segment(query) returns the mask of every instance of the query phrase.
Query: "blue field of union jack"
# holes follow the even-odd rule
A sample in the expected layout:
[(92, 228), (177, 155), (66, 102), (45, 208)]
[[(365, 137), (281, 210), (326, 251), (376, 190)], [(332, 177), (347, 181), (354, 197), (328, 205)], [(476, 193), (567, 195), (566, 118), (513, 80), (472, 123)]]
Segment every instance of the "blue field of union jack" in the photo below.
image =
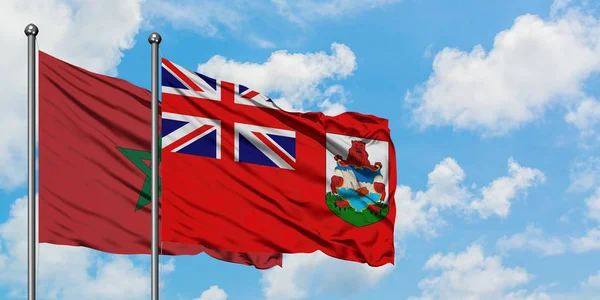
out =
[(166, 151), (207, 157), (220, 159), (220, 121), (212, 119), (162, 112), (162, 149)]
[[(296, 135), (294, 131), (248, 124), (234, 123), (234, 161), (238, 162), (293, 170), (296, 160)], [(221, 150), (221, 131), (222, 121), (214, 119), (166, 112), (162, 112), (162, 145), (163, 151), (218, 159), (222, 159)], [(221, 84), (225, 82), (183, 68), (163, 58), (162, 71), (162, 92), (170, 95), (182, 96), (182, 101), (221, 101)], [(225, 105), (246, 105), (278, 109), (273, 103), (270, 98), (242, 85), (235, 84), (234, 103), (221, 103)]]
[[(163, 58), (162, 63), (162, 93), (185, 96), (208, 100), (221, 101), (221, 81), (210, 77), (203, 74), (191, 71), (167, 60)], [(240, 84), (233, 83), (235, 91), (234, 95), (235, 99), (234, 103), (267, 108), (279, 109), (269, 97)]]

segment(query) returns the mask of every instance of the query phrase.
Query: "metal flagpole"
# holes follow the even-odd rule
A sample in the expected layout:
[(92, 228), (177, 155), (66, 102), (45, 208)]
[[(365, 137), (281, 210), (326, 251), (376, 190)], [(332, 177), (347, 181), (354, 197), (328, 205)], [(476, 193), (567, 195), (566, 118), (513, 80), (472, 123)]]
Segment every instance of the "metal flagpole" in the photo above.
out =
[(158, 245), (159, 241), (158, 208), (158, 162), (159, 164), (158, 147), (158, 91), (159, 45), (162, 39), (157, 32), (150, 34), (148, 40), (151, 45), (151, 82), (152, 102), (151, 106), (152, 116), (152, 127), (151, 174), (152, 180), (151, 187), (152, 219), (151, 270), (151, 300), (159, 300), (159, 266)]
[(35, 24), (28, 24), (24, 31), (28, 41), (28, 57), (27, 61), (28, 65), (28, 136), (28, 226), (28, 300), (36, 300), (36, 246), (37, 242), (36, 237), (37, 228), (36, 219), (36, 201), (35, 197), (36, 189), (35, 183), (36, 170), (35, 166), (36, 126), (36, 37), (39, 31)]

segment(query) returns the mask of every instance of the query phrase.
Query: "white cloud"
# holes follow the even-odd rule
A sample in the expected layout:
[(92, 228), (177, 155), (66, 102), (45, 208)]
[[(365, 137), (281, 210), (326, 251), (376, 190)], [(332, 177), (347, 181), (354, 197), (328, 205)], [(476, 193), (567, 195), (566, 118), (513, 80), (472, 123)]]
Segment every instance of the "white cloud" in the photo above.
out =
[[(333, 86), (323, 87), (324, 81), (332, 79), (334, 80), (343, 79), (351, 75), (357, 67), (356, 58), (353, 52), (348, 46), (334, 42), (331, 46), (331, 55), (323, 52), (309, 53), (292, 53), (282, 50), (273, 52), (269, 58), (263, 63), (243, 63), (229, 60), (222, 56), (215, 55), (206, 62), (198, 66), (198, 72), (217, 78), (243, 84), (259, 92), (269, 95), (277, 101), (272, 94), (277, 94), (283, 99), (284, 105), (279, 105), (292, 107), (296, 110), (303, 110), (305, 104), (309, 106), (323, 101), (327, 98), (339, 93), (339, 87)], [(341, 111), (342, 101), (332, 102), (330, 99), (326, 109), (333, 106), (334, 112)], [(327, 88), (324, 93), (321, 88)]]
[(436, 55), (431, 76), (424, 84), (407, 93), (406, 101), (412, 105), (414, 121), (422, 127), (451, 125), (456, 129), (479, 131), (485, 135), (503, 135), (541, 117), (556, 103), (567, 105), (584, 99), (583, 85), (592, 74), (600, 70), (600, 22), (594, 17), (584, 14), (583, 10), (564, 6), (568, 2), (560, 1), (555, 3), (553, 16), (547, 20), (528, 14), (517, 17), (512, 27), (497, 34), (492, 49), (487, 53), (481, 45), (476, 45), (470, 53), (454, 48), (445, 48)]
[(319, 108), (325, 115), (334, 116), (340, 114), (346, 111), (346, 107), (344, 105), (347, 101), (344, 88), (340, 85), (334, 85), (326, 89), (324, 93), (324, 97), (326, 97), (322, 102), (317, 104)]
[(594, 194), (593, 194), (585, 200), (586, 205), (587, 209), (587, 217), (598, 222), (599, 225), (600, 223), (600, 187), (596, 189)]
[(337, 17), (341, 15), (369, 9), (377, 8), (394, 3), (400, 2), (402, 0), (307, 0), (303, 1), (287, 0), (271, 0), (276, 6), (280, 14), (287, 17), (291, 21), (300, 25), (304, 25), (306, 21), (321, 19), (325, 17)]
[(410, 233), (415, 233), (422, 231), (426, 234), (431, 236), (436, 235), (436, 228), (445, 225), (445, 221), (438, 215), (441, 210), (452, 208), (460, 208), (464, 206), (470, 196), (468, 189), (461, 184), (465, 177), (464, 171), (453, 158), (446, 158), (435, 166), (434, 170), (428, 174), (427, 191), (422, 191), (412, 192), (410, 187), (406, 186), (399, 186), (396, 191), (397, 214), (395, 235), (400, 238)]
[(340, 114), (346, 111), (346, 110), (345, 106), (341, 103), (337, 102), (332, 103), (329, 99), (325, 99), (323, 102), (319, 103), (318, 107), (319, 107), (322, 112), (326, 115), (333, 116)]
[(250, 42), (259, 47), (259, 48), (268, 49), (276, 48), (276, 46), (274, 42), (267, 40), (256, 35), (250, 35), (248, 38)]
[(446, 223), (439, 215), (439, 210), (430, 204), (428, 198), (423, 196), (415, 196), (418, 195), (424, 195), (428, 192), (418, 192), (414, 197), (409, 186), (401, 186), (397, 187), (395, 197), (397, 205), (397, 212), (395, 234), (398, 239), (401, 239), (409, 234), (413, 234), (422, 232), (427, 236), (436, 236), (438, 228), (446, 225)]
[(271, 49), (276, 47), (274, 43), (252, 32), (252, 21), (254, 15), (262, 16), (274, 10), (267, 3), (253, 2), (250, 6), (247, 0), (231, 0), (225, 1), (203, 0), (146, 0), (143, 8), (146, 19), (144, 23), (146, 28), (159, 27), (159, 23), (166, 22), (176, 29), (188, 30), (204, 37), (223, 39), (232, 35), (239, 39), (244, 40), (257, 47), (265, 49)]
[[(571, 247), (575, 253), (583, 253), (591, 251), (596, 251), (600, 250), (600, 227), (596, 227), (588, 230), (584, 236), (571, 238)], [(586, 212), (585, 214), (587, 218), (593, 221), (598, 225), (600, 225), (600, 188), (596, 188), (593, 194), (592, 194), (587, 198), (585, 200), (586, 208)]]
[[(149, 295), (149, 274), (136, 265), (128, 258), (115, 256), (107, 262), (99, 261), (97, 267), (98, 270), (92, 278), (88, 275), (88, 279), (84, 282), (78, 290), (72, 291), (67, 285), (63, 289), (63, 294), (62, 299), (128, 299), (147, 298)], [(64, 279), (57, 276), (58, 281), (64, 284)]]
[(0, 73), (0, 88), (3, 92), (0, 102), (2, 109), (0, 125), (4, 132), (3, 138), (0, 142), (0, 188), (12, 188), (24, 182), (26, 174), (26, 122), (27, 118), (26, 105), (26, 37), (23, 32), (26, 25), (31, 22), (39, 26), (38, 44), (41, 50), (93, 71), (115, 75), (124, 50), (132, 47), (142, 19), (141, 10), (142, 0), (124, 1), (117, 0), (97, 1), (39, 0), (26, 1), (12, 0), (2, 0), (0, 4), (0, 38), (8, 47), (2, 47), (0, 53), (3, 58), (0, 64), (1, 69), (7, 71)]
[[(39, 244), (38, 269), (38, 292), (43, 298), (74, 299), (109, 299), (113, 300), (124, 299), (147, 299), (150, 295), (150, 275), (146, 266), (137, 265), (125, 255), (102, 255), (88, 248), (63, 246), (44, 244)], [(14, 296), (22, 296), (25, 292), (27, 281), (27, 199), (25, 197), (16, 200), (11, 206), (9, 218), (5, 223), (0, 224), (0, 284), (12, 288)], [(164, 276), (175, 269), (173, 258), (161, 267), (161, 280), (164, 280)]]
[(439, 299), (445, 299), (449, 300), (462, 299), (550, 299), (546, 294), (537, 292), (528, 295), (524, 290), (516, 291), (511, 290), (528, 283), (534, 277), (521, 267), (510, 268), (503, 266), (501, 258), (497, 256), (485, 256), (481, 246), (474, 243), (463, 252), (457, 254), (451, 253), (444, 255), (438, 253), (431, 256), (424, 266), (425, 270), (440, 271), (439, 276), (426, 278), (419, 282), (419, 286), (422, 291), (421, 297), (411, 297), (412, 300)]
[[(572, 291), (560, 293), (556, 292), (551, 293), (545, 298), (540, 299), (565, 300), (594, 300), (598, 299), (598, 293), (600, 290), (600, 271), (594, 275), (590, 275), (586, 280), (580, 283), (581, 289), (573, 289)], [(549, 286), (558, 285), (555, 283)], [(523, 297), (518, 299), (524, 299)], [(538, 299), (537, 297), (532, 299)]]
[[(529, 293), (525, 290), (520, 290), (516, 292), (512, 292), (506, 295), (501, 299), (504, 300), (548, 300), (557, 299), (553, 296), (555, 295), (550, 295), (547, 293), (543, 291), (535, 291), (531, 293)], [(579, 298), (572, 298), (572, 300), (578, 299), (579, 300), (583, 300)]]
[(592, 289), (596, 289), (600, 290), (600, 271), (599, 271), (594, 275), (590, 275), (586, 281), (581, 283), (582, 287)]
[(396, 193), (397, 210), (396, 235), (400, 237), (410, 233), (416, 233), (421, 231), (428, 235), (436, 235), (436, 228), (447, 224), (440, 216), (440, 212), (447, 210), (453, 210), (466, 213), (477, 213), (482, 219), (494, 214), (504, 218), (508, 216), (510, 208), (518, 193), (523, 193), (529, 188), (540, 182), (544, 182), (544, 174), (539, 170), (520, 166), (512, 157), (508, 159), (508, 169), (509, 175), (495, 179), (488, 186), (478, 189), (463, 184), (466, 176), (464, 171), (453, 158), (444, 158), (428, 176), (427, 190), (423, 191), (412, 192), (409, 186), (399, 186)]
[(148, 27), (154, 27), (156, 23), (165, 21), (177, 29), (184, 29), (192, 31), (203, 36), (222, 38), (225, 32), (231, 34), (260, 48), (271, 49), (276, 47), (273, 42), (260, 36), (253, 32), (253, 19), (263, 17), (272, 18), (274, 13), (285, 17), (291, 22), (301, 26), (305, 25), (306, 21), (339, 16), (348, 13), (360, 12), (365, 9), (371, 9), (397, 2), (402, 0), (317, 0), (300, 1), (278, 0), (273, 0), (269, 2), (253, 1), (251, 5), (247, 0), (229, 0), (225, 2), (210, 0), (148, 0), (144, 6), (144, 15), (149, 19), (144, 23)]
[(226, 2), (199, 0), (179, 0), (175, 1), (153, 0), (148, 0), (144, 7), (144, 15), (153, 21), (167, 21), (176, 28), (181, 29), (189, 29), (199, 34), (209, 36), (216, 36), (220, 35), (220, 25), (232, 30), (239, 29), (247, 18), (245, 14), (240, 13), (241, 11), (240, 5), (243, 5), (238, 1), (230, 1)]
[(504, 236), (498, 240), (496, 246), (503, 253), (515, 250), (529, 250), (541, 253), (544, 256), (551, 256), (565, 253), (566, 249), (566, 245), (559, 239), (555, 237), (545, 237), (542, 230), (534, 226), (528, 226), (525, 232), (515, 234), (509, 237)]
[(585, 236), (575, 238), (571, 238), (571, 247), (575, 253), (582, 253), (591, 251), (600, 250), (600, 228), (594, 228), (589, 230), (588, 230)]
[(433, 47), (433, 44), (431, 44), (427, 46), (423, 54), (423, 55), (425, 58), (429, 58), (433, 55), (432, 51)]
[(600, 123), (600, 103), (596, 100), (591, 98), (587, 98), (579, 103), (575, 109), (566, 114), (565, 118), (566, 122), (570, 123), (574, 125), (581, 130), (585, 135), (589, 135), (594, 133), (593, 127)]
[(217, 286), (211, 286), (211, 287), (203, 292), (199, 298), (195, 298), (194, 300), (227, 300), (227, 295), (225, 291)]
[(595, 188), (600, 185), (600, 157), (590, 157), (586, 160), (576, 161), (571, 167), (569, 176), (571, 183), (568, 189), (570, 191), (583, 192), (588, 191)]
[(567, 9), (568, 9), (573, 0), (555, 0), (552, 4), (550, 10), (550, 14), (551, 16), (555, 16), (558, 14), (563, 12)]
[(511, 200), (515, 198), (517, 193), (524, 192), (529, 188), (539, 183), (544, 183), (546, 179), (543, 173), (539, 170), (520, 166), (513, 158), (509, 158), (508, 165), (509, 176), (504, 176), (493, 181), (489, 186), (485, 187), (481, 190), (483, 197), (470, 203), (470, 208), (478, 212), (482, 218), (486, 218), (493, 214), (503, 217), (507, 217), (510, 210)]
[(288, 300), (308, 298), (313, 293), (350, 293), (376, 286), (382, 278), (389, 274), (395, 267), (390, 264), (379, 267), (373, 267), (363, 264), (335, 259), (318, 251), (311, 254), (284, 255), (284, 268), (275, 268), (264, 271), (261, 280), (264, 295), (267, 300)]
[(460, 184), (465, 178), (465, 172), (453, 158), (447, 158), (435, 166), (434, 170), (428, 174), (428, 190), (423, 195), (427, 197), (432, 206), (437, 207), (442, 209), (451, 207), (464, 205), (464, 202), (468, 199), (469, 195), (468, 189)]

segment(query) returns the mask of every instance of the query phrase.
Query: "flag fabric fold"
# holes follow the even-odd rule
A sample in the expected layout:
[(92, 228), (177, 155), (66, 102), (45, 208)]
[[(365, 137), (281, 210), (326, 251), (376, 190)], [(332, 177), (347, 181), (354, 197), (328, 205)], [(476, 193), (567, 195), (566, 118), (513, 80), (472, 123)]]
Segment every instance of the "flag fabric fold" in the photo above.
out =
[[(121, 79), (93, 73), (60, 60), (40, 50), (39, 55), (39, 242), (63, 245), (82, 246), (105, 252), (119, 254), (149, 254), (151, 250), (150, 160), (151, 140), (151, 92)], [(201, 245), (188, 245), (163, 241), (161, 250), (164, 255), (194, 255), (204, 252), (217, 259), (240, 264), (252, 265), (261, 270), (282, 264), (282, 255), (271, 251), (251, 253), (219, 250)]]
[(330, 117), (317, 112), (302, 113), (288, 112), (281, 109), (267, 96), (244, 85), (215, 78), (189, 70), (162, 58), (162, 184), (164, 197), (162, 231), (164, 240), (179, 243), (200, 244), (231, 251), (248, 251), (294, 253), (309, 253), (319, 250), (332, 257), (379, 266), (394, 262), (394, 231), (395, 211), (394, 195), (396, 184), (395, 154), (387, 119), (353, 112)]

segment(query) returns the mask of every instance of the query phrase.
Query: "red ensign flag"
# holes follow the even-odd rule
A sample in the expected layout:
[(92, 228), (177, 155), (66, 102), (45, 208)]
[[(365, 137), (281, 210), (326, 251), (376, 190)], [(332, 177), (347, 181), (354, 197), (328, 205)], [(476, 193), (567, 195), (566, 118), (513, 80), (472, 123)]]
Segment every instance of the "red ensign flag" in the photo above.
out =
[(216, 79), (188, 70), (163, 58), (162, 63), (162, 161), (163, 213), (162, 232), (164, 240), (181, 243), (200, 244), (231, 251), (309, 253), (318, 250), (332, 257), (380, 266), (394, 261), (394, 232), (395, 208), (394, 195), (396, 184), (395, 154), (387, 119), (356, 113), (345, 113), (331, 118), (320, 113), (291, 113), (278, 108), (270, 98), (243, 85)]

